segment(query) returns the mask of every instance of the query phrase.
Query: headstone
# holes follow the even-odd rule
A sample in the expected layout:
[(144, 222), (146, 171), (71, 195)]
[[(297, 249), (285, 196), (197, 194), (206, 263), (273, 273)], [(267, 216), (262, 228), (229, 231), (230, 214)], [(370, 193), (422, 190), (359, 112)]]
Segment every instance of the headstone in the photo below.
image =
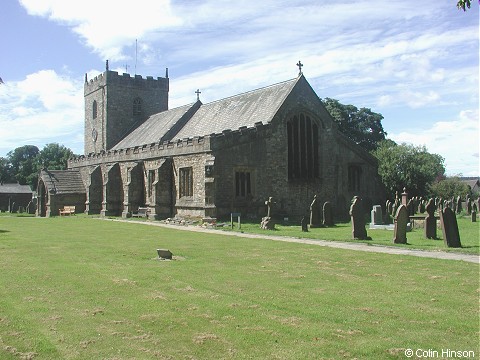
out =
[(267, 216), (262, 218), (261, 225), (260, 224), (261, 229), (270, 230), (274, 230), (275, 228), (275, 224), (273, 219), (272, 218), (272, 208), (275, 203), (272, 197), (269, 197), (265, 202), (266, 207), (267, 205)]
[(406, 244), (407, 242), (406, 231), (407, 233), (407, 225), (409, 216), (408, 215), (408, 211), (406, 206), (402, 204), (398, 209), (395, 217), (394, 228), (394, 232), (393, 243), (400, 244)]
[(456, 202), (456, 213), (459, 214), (462, 210), (462, 200), (460, 196), (458, 196)]
[(374, 225), (379, 225), (383, 224), (383, 220), (382, 209), (380, 205), (374, 205), (371, 211), (371, 224)]
[(301, 226), (302, 232), (308, 232), (308, 226), (307, 217), (305, 216), (303, 216), (301, 220)]
[(434, 213), (435, 211), (435, 207), (434, 200), (430, 199), (428, 202), (426, 207), (427, 215), (425, 218), (424, 229), (425, 238), (430, 239), (435, 239), (437, 238), (436, 229), (436, 221)]
[(333, 214), (332, 207), (331, 203), (327, 201), (327, 202), (324, 203), (323, 208), (323, 225), (327, 227), (333, 226), (334, 225), (333, 218)]
[(312, 202), (310, 206), (310, 228), (317, 228), (321, 226), (320, 204), (317, 198), (317, 194), (316, 196), (315, 194)]
[(407, 194), (406, 189), (404, 186), (403, 191), (401, 195), (401, 204), (407, 206), (408, 202), (408, 192)]
[(409, 216), (414, 215), (414, 204), (413, 199), (409, 199), (411, 200), (408, 200), (407, 207), (407, 212)]
[(443, 236), (444, 242), (446, 246), (456, 248), (461, 247), (460, 236), (459, 234), (457, 221), (455, 213), (449, 208), (445, 208), (439, 213)]
[(355, 196), (351, 205), (349, 213), (351, 217), (352, 227), (352, 234), (354, 239), (365, 240), (370, 239), (367, 234), (365, 227), (365, 223), (363, 205), (360, 197)]
[(477, 212), (477, 206), (475, 202), (473, 202), (472, 207), (471, 220), (472, 222), (476, 222)]
[(472, 211), (472, 203), (470, 199), (471, 198), (467, 198), (466, 206), (467, 210), (467, 214), (470, 215)]
[(391, 215), (392, 211), (392, 202), (389, 200), (387, 200), (386, 205), (385, 219), (384, 222), (387, 226), (388, 225), (392, 223), (392, 219)]
[(426, 211), (425, 207), (425, 203), (424, 200), (421, 200), (418, 206), (418, 213), (422, 214)]
[(157, 249), (158, 258), (161, 259), (172, 259), (173, 255), (169, 250), (165, 249)]

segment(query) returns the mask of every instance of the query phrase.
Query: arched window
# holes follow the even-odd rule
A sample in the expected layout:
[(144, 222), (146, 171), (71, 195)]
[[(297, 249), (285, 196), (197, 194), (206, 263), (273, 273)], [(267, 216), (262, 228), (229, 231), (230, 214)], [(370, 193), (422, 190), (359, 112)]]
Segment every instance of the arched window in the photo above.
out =
[(133, 102), (133, 115), (141, 115), (142, 113), (142, 102), (140, 98), (135, 98)]
[(95, 100), (93, 101), (92, 112), (92, 118), (95, 119), (97, 118), (98, 108), (97, 101)]
[(318, 126), (309, 116), (302, 113), (291, 117), (287, 123), (288, 149), (288, 173), (289, 179), (313, 179), (319, 177), (318, 152)]

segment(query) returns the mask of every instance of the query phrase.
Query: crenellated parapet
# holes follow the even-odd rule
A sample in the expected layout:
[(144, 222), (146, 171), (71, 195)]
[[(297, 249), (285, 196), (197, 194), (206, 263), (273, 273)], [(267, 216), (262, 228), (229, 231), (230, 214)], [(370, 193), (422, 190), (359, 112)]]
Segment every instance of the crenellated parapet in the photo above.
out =
[(210, 136), (204, 137), (197, 137), (168, 142), (159, 142), (122, 149), (105, 151), (83, 155), (73, 158), (68, 161), (68, 168), (73, 169), (88, 166), (111, 163), (119, 163), (129, 161), (141, 161), (158, 158), (163, 158), (209, 152), (210, 150)]
[(95, 91), (99, 88), (108, 84), (117, 85), (140, 89), (156, 89), (168, 92), (169, 90), (169, 79), (167, 78), (159, 77), (155, 78), (151, 76), (144, 78), (140, 75), (136, 75), (132, 76), (127, 73), (119, 74), (118, 72), (110, 70), (96, 76), (91, 80), (86, 79), (84, 86), (84, 95), (87, 95)]

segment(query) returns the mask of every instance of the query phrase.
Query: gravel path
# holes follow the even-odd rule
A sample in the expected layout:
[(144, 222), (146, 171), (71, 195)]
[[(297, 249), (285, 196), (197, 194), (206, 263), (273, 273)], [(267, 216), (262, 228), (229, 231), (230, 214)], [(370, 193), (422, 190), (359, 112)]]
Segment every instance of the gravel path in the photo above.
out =
[(186, 226), (172, 225), (155, 222), (109, 219), (104, 220), (118, 221), (141, 224), (153, 226), (157, 226), (179, 230), (200, 232), (221, 235), (235, 236), (247, 238), (267, 239), (270, 240), (297, 243), (335, 248), (358, 251), (412, 256), (450, 260), (458, 260), (480, 264), (480, 256), (476, 255), (438, 251), (431, 251), (408, 249), (369, 244), (348, 242), (331, 241), (307, 239), (269, 235), (251, 234), (236, 232), (225, 232), (218, 230), (204, 228), (196, 226)]

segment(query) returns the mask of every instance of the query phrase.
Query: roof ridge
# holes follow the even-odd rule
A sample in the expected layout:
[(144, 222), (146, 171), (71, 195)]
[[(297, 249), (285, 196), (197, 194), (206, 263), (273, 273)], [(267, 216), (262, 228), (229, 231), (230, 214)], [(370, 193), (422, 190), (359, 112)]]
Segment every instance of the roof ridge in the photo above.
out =
[(300, 78), (301, 77), (297, 77), (291, 79), (282, 81), (277, 83), (264, 86), (256, 89), (250, 90), (237, 94), (225, 97), (225, 98), (218, 99), (204, 104), (201, 105), (203, 106), (213, 104), (217, 102), (224, 101), (230, 99), (259, 91), (262, 91), (266, 89), (281, 85), (290, 82), (296, 83)]

